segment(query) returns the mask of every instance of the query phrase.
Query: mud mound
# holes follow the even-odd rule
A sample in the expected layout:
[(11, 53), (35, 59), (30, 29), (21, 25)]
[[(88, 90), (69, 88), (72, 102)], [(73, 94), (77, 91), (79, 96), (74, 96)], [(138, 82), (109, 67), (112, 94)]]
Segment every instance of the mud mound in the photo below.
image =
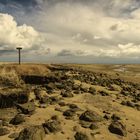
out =
[(27, 91), (20, 91), (14, 92), (2, 93), (2, 90), (0, 93), (0, 108), (7, 108), (15, 106), (16, 103), (18, 103), (22, 104), (28, 102), (28, 100), (29, 96)]

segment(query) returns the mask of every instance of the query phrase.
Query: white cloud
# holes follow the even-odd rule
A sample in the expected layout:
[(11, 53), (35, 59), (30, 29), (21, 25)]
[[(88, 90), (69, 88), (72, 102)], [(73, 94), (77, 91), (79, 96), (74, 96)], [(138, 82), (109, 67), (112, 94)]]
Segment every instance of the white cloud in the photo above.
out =
[(17, 46), (18, 47), (22, 47), (25, 51), (30, 50), (30, 51), (35, 50), (44, 50), (41, 52), (43, 52), (47, 49), (43, 46), (44, 40), (43, 36), (32, 27), (25, 24), (20, 26), (18, 26), (16, 22), (12, 16), (7, 14), (0, 14), (0, 49), (3, 50), (13, 50), (11, 49), (15, 50)]
[(101, 39), (101, 37), (99, 36), (94, 35), (96, 36), (92, 37), (96, 40)]
[(124, 44), (119, 44), (118, 47), (119, 47), (122, 54), (122, 55), (127, 56), (134, 56), (135, 57), (140, 55), (140, 45), (136, 45), (132, 43), (130, 43), (123, 45)]
[(138, 9), (137, 9), (131, 13), (131, 16), (135, 19), (140, 19), (140, 8)]
[[(47, 14), (43, 19), (43, 25), (45, 24), (50, 30), (51, 34), (54, 34), (51, 39), (53, 43), (53, 47), (56, 53), (59, 53), (61, 49), (63, 53), (68, 54), (66, 55), (72, 54), (75, 56), (79, 55), (76, 50), (80, 50), (82, 51), (81, 55), (86, 56), (91, 55), (100, 57), (101, 56), (116, 58), (120, 58), (128, 57), (133, 58), (136, 54), (139, 58), (140, 52), (138, 51), (134, 51), (135, 49), (139, 50), (139, 45), (132, 45), (130, 49), (125, 49), (125, 45), (122, 45), (121, 49), (119, 44), (130, 44), (128, 43), (131, 42), (134, 44), (140, 44), (139, 38), (140, 34), (140, 20), (136, 19), (126, 18), (118, 18), (109, 16), (99, 11), (99, 12), (90, 7), (84, 5), (78, 4), (59, 3), (53, 7), (49, 10), (47, 10)], [(123, 8), (129, 7), (132, 1), (128, 0), (125, 4), (125, 1), (121, 7), (121, 8), (125, 7)], [(117, 6), (115, 7), (122, 5), (116, 1), (116, 3), (112, 3)], [(58, 38), (52, 38), (58, 36)], [(89, 53), (84, 53), (88, 51)], [(126, 52), (129, 51), (129, 53)], [(70, 51), (65, 51), (68, 50)]]

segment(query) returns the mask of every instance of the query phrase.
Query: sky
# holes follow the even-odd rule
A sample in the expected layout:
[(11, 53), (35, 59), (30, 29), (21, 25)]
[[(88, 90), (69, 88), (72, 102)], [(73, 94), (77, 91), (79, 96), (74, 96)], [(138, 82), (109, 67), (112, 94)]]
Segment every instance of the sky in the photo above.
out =
[(16, 61), (18, 57), (16, 47), (22, 47), (22, 61), (36, 62), (63, 63), (132, 63), (140, 63), (140, 0), (0, 0), (0, 61)]

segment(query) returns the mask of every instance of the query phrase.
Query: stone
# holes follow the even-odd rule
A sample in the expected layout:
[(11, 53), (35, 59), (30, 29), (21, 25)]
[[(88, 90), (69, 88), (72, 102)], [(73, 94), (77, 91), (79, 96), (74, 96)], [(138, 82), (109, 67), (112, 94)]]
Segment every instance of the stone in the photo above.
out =
[(16, 105), (18, 109), (20, 109), (23, 114), (32, 114), (35, 110), (35, 106), (34, 102), (27, 102), (29, 103), (22, 104), (18, 104)]
[(20, 133), (18, 137), (18, 138), (15, 139), (17, 140), (44, 140), (45, 134), (44, 128), (41, 126), (29, 126), (31, 127), (24, 128)]
[(59, 121), (57, 120), (47, 120), (43, 125), (43, 126), (45, 130), (45, 132), (46, 134), (51, 133), (55, 133), (61, 131), (61, 126)]
[(62, 97), (73, 97), (74, 96), (72, 92), (66, 91), (62, 92), (61, 93)]
[(94, 87), (90, 87), (89, 89), (89, 93), (91, 93), (93, 95), (97, 94), (96, 93), (96, 89)]
[(25, 122), (24, 116), (20, 114), (17, 114), (10, 122), (10, 124), (17, 125), (22, 123)]
[(66, 88), (64, 87), (66, 86), (61, 83), (55, 83), (56, 87), (61, 90), (62, 89)]
[(80, 89), (80, 85), (76, 84), (74, 84), (72, 88), (74, 90), (79, 90)]
[(80, 125), (84, 128), (89, 128), (91, 124), (90, 122), (82, 121), (80, 121)]
[(86, 111), (80, 115), (79, 119), (82, 120), (90, 122), (99, 122), (103, 120), (102, 116), (101, 116), (97, 113), (96, 112), (87, 110), (88, 111)]
[(111, 116), (112, 120), (117, 121), (117, 120), (121, 120), (121, 118), (118, 114), (114, 114)]
[(99, 128), (97, 124), (96, 123), (92, 123), (89, 128), (92, 130), (94, 130)]
[(76, 134), (74, 136), (75, 140), (89, 140), (88, 136), (85, 134), (81, 132), (76, 132)]
[(100, 91), (100, 94), (103, 96), (108, 96), (110, 94), (105, 91)]
[(71, 109), (76, 112), (77, 111), (81, 111), (81, 109), (75, 104), (68, 104), (70, 109)]
[(46, 92), (45, 90), (39, 89), (35, 89), (34, 92), (37, 100), (41, 100), (41, 98), (45, 97), (47, 93)]
[(47, 90), (52, 90), (56, 89), (56, 85), (53, 83), (49, 83), (45, 85), (45, 86)]
[(69, 107), (72, 109), (78, 108), (79, 107), (75, 104), (69, 104)]
[(73, 109), (69, 109), (63, 112), (64, 117), (65, 116), (71, 117), (75, 115), (75, 111)]
[(52, 105), (56, 104), (61, 101), (61, 98), (57, 96), (53, 96), (51, 97), (50, 98), (51, 102), (49, 103)]
[(127, 106), (129, 106), (134, 108), (135, 106), (135, 104), (133, 102), (129, 101), (127, 101)]
[(3, 125), (3, 120), (0, 120), (0, 127), (4, 126)]
[(104, 117), (107, 121), (108, 120), (111, 118), (109, 114), (105, 114)]
[(81, 84), (80, 87), (81, 91), (86, 92), (90, 91), (89, 90), (89, 88), (83, 84)]
[(42, 104), (47, 103), (45, 104), (50, 104), (51, 102), (51, 101), (50, 97), (46, 95), (46, 96), (41, 97), (39, 102)]
[(126, 126), (121, 122), (117, 121), (113, 121), (109, 126), (109, 128), (108, 128), (110, 132), (121, 136), (127, 136)]
[(74, 94), (81, 94), (81, 91), (80, 90), (76, 90), (75, 89)]
[(66, 106), (66, 103), (64, 102), (59, 102), (59, 105), (62, 106)]
[(18, 92), (4, 93), (0, 93), (0, 108), (9, 108), (14, 107), (16, 103), (22, 104), (28, 102), (29, 96), (29, 95), (28, 91), (19, 91), (21, 92), (16, 91)]
[(14, 139), (18, 138), (19, 134), (20, 133), (13, 133), (8, 136), (8, 137), (12, 139)]
[(9, 134), (11, 132), (6, 128), (0, 127), (0, 136), (3, 136)]
[(7, 126), (8, 128), (9, 124), (9, 121), (7, 120), (3, 120), (2, 123), (3, 126)]
[(55, 111), (63, 112), (63, 109), (59, 107), (55, 107)]
[(59, 120), (59, 117), (56, 115), (54, 115), (50, 118), (53, 120)]
[(138, 111), (140, 111), (140, 104), (136, 104), (135, 106)]
[(39, 108), (47, 108), (47, 104), (43, 103), (45, 104), (41, 104), (40, 103)]
[(134, 108), (135, 106), (135, 104), (133, 102), (129, 101), (122, 101), (121, 104), (124, 105)]

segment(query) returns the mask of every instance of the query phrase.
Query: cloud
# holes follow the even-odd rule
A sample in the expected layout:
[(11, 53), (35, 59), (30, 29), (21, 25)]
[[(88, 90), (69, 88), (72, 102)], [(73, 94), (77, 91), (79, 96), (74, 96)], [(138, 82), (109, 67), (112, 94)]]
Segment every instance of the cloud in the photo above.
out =
[[(21, 45), (26, 46), (26, 50), (31, 52), (40, 54), (43, 52), (49, 52), (52, 57), (56, 56), (56, 58), (60, 57), (73, 56), (73, 62), (75, 57), (81, 57), (86, 58), (87, 62), (89, 57), (105, 58), (109, 58), (112, 62), (116, 58), (121, 61), (125, 58), (128, 60), (135, 58), (140, 58), (140, 42), (139, 38), (140, 34), (140, 19), (139, 15), (140, 11), (140, 2), (137, 0), (99, 0), (101, 1), (93, 0), (28, 0), (30, 1), (13, 0), (6, 4), (4, 2), (0, 4), (0, 10), (11, 14), (16, 18), (17, 24), (14, 19), (8, 20), (6, 18), (4, 22), (9, 24), (8, 34), (2, 30), (2, 32), (6, 34), (6, 38), (0, 36), (0, 40), (3, 48), (15, 48), (15, 46)], [(20, 34), (15, 40), (15, 32)], [(3, 22), (1, 25), (3, 30), (5, 27)], [(22, 34), (24, 30), (26, 32), (26, 36)], [(12, 24), (15, 28), (9, 28)], [(1, 16), (0, 22), (4, 20)], [(26, 23), (26, 26), (21, 24)], [(19, 36), (25, 36), (22, 38)], [(51, 48), (51, 50), (47, 48)]]
[[(105, 57), (122, 59), (123, 58), (131, 58), (140, 57), (140, 52), (138, 51), (134, 51), (133, 48), (137, 48), (139, 51), (139, 47), (140, 41), (139, 42), (140, 30), (140, 23), (139, 25), (140, 20), (131, 18), (132, 16), (130, 15), (126, 18), (121, 17), (117, 17), (108, 15), (107, 10), (103, 10), (106, 12), (98, 11), (95, 7), (95, 11), (92, 7), (85, 5), (80, 4), (82, 3), (75, 4), (71, 4), (64, 2), (55, 5), (48, 10), (44, 8), (44, 12), (47, 12), (47, 15), (42, 16), (43, 21), (44, 21), (41, 27), (49, 27), (49, 30), (45, 31), (52, 34), (51, 41), (52, 39), (54, 49), (59, 56), (78, 56), (80, 55), (84, 57), (88, 56)], [(129, 0), (125, 4), (126, 0), (121, 6), (121, 1), (112, 4), (116, 7), (120, 6), (120, 8), (124, 10), (130, 7), (136, 5)], [(129, 50), (125, 49), (125, 45), (129, 44), (130, 42), (134, 44)], [(120, 43), (123, 46), (120, 50)], [(53, 39), (54, 36), (59, 38)], [(78, 54), (79, 51), (83, 53)], [(131, 14), (131, 12), (128, 13)], [(126, 52), (129, 51), (129, 53)], [(49, 41), (48, 44), (49, 46)]]
[(4, 52), (3, 49), (6, 53), (9, 50), (14, 50), (18, 47), (22, 47), (24, 51), (41, 50), (39, 51), (43, 50), (42, 52), (46, 50), (44, 49), (48, 50), (44, 47), (44, 39), (42, 35), (32, 27), (25, 24), (20, 26), (18, 26), (16, 22), (12, 16), (7, 14), (0, 14), (0, 47), (1, 53)]
[(65, 49), (61, 50), (57, 55), (60, 56), (89, 56), (93, 54), (89, 51), (84, 50), (86, 51), (83, 50), (72, 50)]

